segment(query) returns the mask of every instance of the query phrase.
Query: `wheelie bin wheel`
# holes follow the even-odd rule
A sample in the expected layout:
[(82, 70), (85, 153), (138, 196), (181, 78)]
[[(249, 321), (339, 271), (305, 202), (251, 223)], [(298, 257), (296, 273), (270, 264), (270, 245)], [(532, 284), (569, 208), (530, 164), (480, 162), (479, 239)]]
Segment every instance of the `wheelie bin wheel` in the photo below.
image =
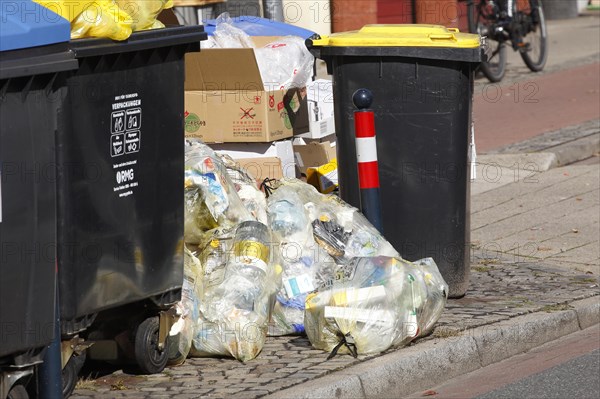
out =
[(19, 384), (12, 387), (8, 394), (7, 399), (28, 399), (29, 397), (28, 393), (26, 389), (23, 385)]
[(70, 396), (74, 390), (78, 380), (78, 376), (85, 362), (86, 358), (86, 352), (83, 352), (79, 355), (73, 354), (65, 366), (62, 371), (62, 389), (63, 397), (66, 398)]
[(161, 351), (158, 347), (159, 337), (159, 316), (146, 318), (138, 327), (135, 336), (135, 358), (142, 373), (147, 374), (154, 374), (159, 373), (165, 368), (168, 358), (168, 353), (166, 349), (167, 345)]

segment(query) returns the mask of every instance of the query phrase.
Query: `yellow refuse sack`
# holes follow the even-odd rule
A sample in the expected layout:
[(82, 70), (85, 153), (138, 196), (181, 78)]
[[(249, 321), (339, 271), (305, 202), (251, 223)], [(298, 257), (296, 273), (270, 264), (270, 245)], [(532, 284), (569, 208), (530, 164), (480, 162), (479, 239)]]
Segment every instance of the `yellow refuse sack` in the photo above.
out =
[(173, 8), (173, 0), (115, 0), (119, 7), (130, 15), (133, 20), (132, 31), (137, 31), (149, 29), (162, 28), (165, 26), (157, 19), (157, 17), (164, 9)]
[(88, 37), (107, 38), (121, 41), (127, 39), (133, 31), (164, 27), (156, 18), (163, 9), (172, 7), (172, 0), (60, 0), (33, 0), (41, 5), (53, 11), (68, 20), (71, 24), (71, 38), (75, 39)]

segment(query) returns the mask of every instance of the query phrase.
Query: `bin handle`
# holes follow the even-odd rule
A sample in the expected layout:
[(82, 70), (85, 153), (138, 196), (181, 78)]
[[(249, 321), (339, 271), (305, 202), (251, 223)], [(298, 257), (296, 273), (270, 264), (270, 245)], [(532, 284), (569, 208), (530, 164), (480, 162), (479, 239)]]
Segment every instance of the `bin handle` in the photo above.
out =
[(327, 36), (321, 36), (317, 38), (309, 38), (306, 42), (310, 41), (310, 45), (313, 46), (327, 46), (329, 43), (329, 37)]
[(450, 40), (455, 41), (457, 40), (454, 33), (444, 33), (442, 34), (431, 34), (428, 36), (431, 41), (440, 40)]

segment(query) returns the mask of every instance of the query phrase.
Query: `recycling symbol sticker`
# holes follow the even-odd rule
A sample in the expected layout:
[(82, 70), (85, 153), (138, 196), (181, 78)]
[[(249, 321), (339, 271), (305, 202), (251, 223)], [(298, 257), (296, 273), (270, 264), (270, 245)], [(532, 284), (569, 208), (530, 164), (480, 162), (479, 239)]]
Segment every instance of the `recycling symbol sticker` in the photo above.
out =
[(115, 134), (117, 135), (112, 135), (110, 140), (111, 154), (112, 157), (116, 157), (124, 154), (125, 152), (125, 141), (124, 134)]

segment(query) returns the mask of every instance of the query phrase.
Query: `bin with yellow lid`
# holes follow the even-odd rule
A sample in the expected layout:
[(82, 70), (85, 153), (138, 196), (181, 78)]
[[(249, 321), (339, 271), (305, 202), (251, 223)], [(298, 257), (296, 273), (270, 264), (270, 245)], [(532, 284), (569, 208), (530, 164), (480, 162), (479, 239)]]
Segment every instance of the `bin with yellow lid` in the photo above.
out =
[(352, 102), (353, 93), (360, 88), (368, 88), (373, 94), (372, 108), (375, 113), (375, 122), (384, 233), (401, 255), (410, 260), (433, 256), (450, 288), (450, 297), (459, 297), (465, 294), (469, 279), (469, 203), (470, 181), (468, 162), (474, 71), (480, 62), (485, 60), (487, 48), (479, 36), (440, 26), (439, 25), (367, 25), (357, 31), (339, 33), (306, 42), (312, 52), (325, 61), (333, 79), (338, 158), (338, 173), (341, 197), (354, 206), (360, 207), (353, 115), (355, 108)]

